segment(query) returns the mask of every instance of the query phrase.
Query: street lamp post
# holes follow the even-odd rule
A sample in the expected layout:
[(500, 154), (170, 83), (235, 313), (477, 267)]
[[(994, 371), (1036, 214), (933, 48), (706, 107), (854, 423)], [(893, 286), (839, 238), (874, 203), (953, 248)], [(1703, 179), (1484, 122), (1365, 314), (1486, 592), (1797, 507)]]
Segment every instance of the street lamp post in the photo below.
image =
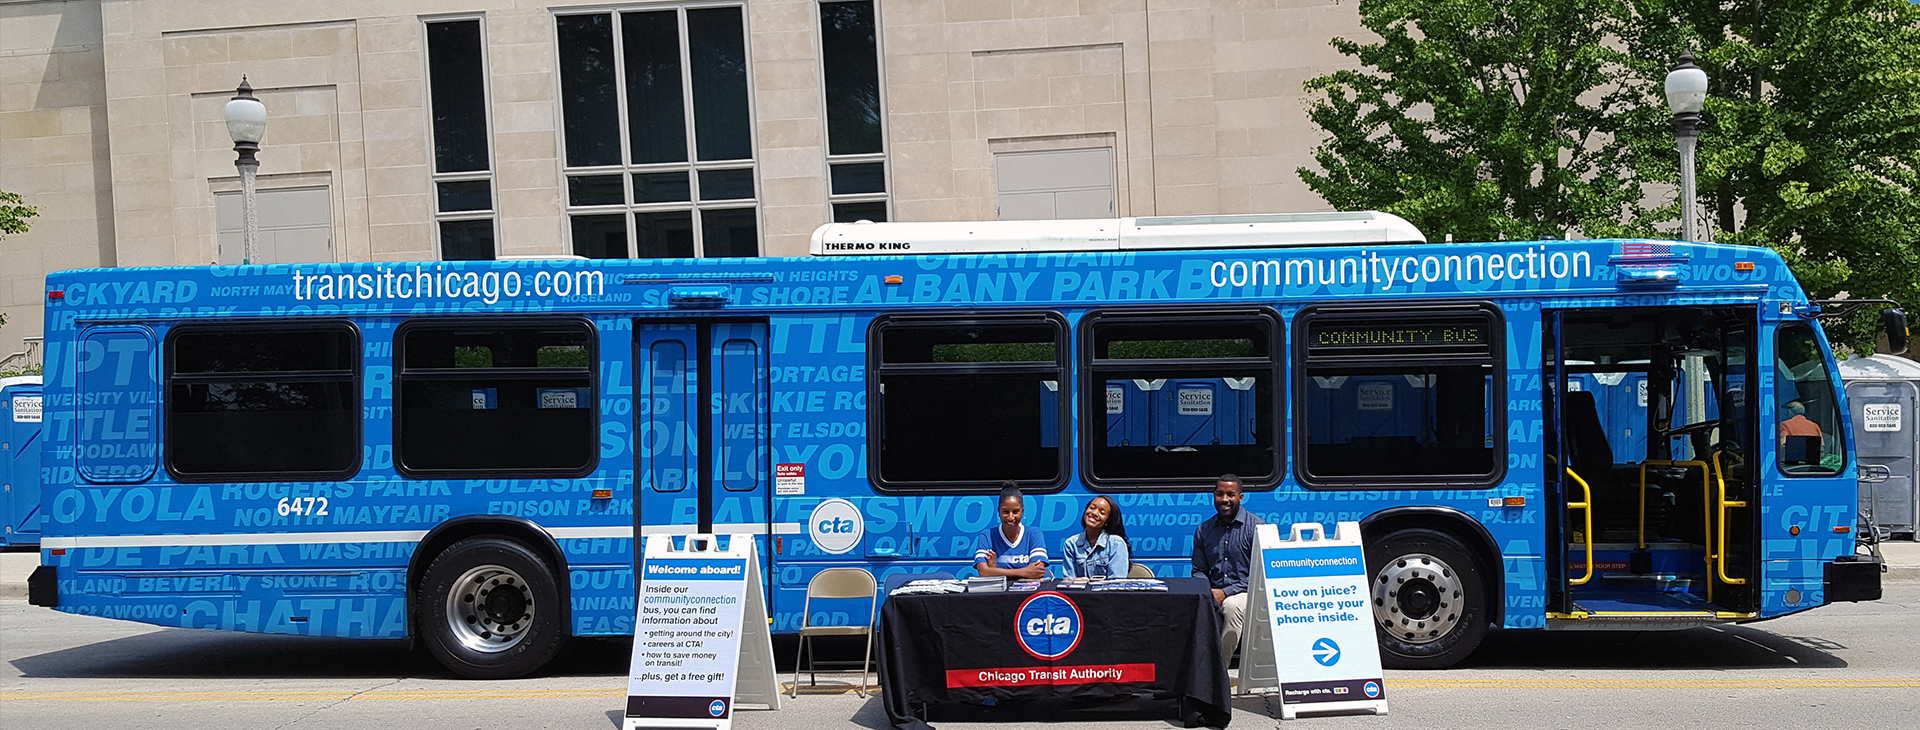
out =
[(1665, 82), (1665, 94), (1674, 117), (1676, 142), (1680, 158), (1681, 238), (1687, 241), (1700, 241), (1702, 233), (1696, 213), (1695, 166), (1695, 154), (1698, 138), (1697, 125), (1708, 89), (1708, 78), (1706, 73), (1694, 64), (1694, 57), (1689, 51), (1680, 55), (1680, 64), (1667, 75)]
[(258, 229), (255, 197), (257, 172), (259, 163), (256, 157), (266, 124), (267, 116), (265, 105), (252, 95), (252, 88), (244, 77), (235, 94), (225, 107), (225, 121), (238, 156), (235, 163), (241, 179), (244, 214), (243, 235), (243, 265), (253, 263), (258, 257)]

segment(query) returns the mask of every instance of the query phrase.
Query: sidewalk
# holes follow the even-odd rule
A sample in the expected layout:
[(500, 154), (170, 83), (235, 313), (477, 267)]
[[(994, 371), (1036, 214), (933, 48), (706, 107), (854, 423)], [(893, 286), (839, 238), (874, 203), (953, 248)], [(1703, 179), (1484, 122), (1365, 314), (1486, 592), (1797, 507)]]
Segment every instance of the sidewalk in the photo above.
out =
[(15, 599), (24, 600), (27, 596), (27, 581), (31, 573), (39, 564), (39, 552), (8, 552), (0, 553), (0, 599)]
[[(0, 599), (25, 599), (27, 595), (26, 581), (31, 573), (38, 564), (39, 552), (0, 552)], [(1881, 552), (1890, 569), (1882, 578), (1885, 583), (1920, 583), (1920, 542), (1900, 541), (1881, 544)]]
[(1884, 542), (1880, 546), (1882, 556), (1888, 565), (1888, 571), (1883, 577), (1883, 582), (1894, 583), (1913, 583), (1920, 582), (1920, 542), (1910, 541)]

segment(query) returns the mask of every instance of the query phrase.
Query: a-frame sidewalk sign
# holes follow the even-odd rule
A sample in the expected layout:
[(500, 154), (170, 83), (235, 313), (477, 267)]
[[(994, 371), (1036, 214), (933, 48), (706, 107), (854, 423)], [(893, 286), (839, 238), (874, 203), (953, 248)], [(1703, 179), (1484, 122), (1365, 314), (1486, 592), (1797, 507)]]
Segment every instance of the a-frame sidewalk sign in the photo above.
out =
[(714, 535), (688, 535), (679, 547), (671, 534), (646, 535), (639, 575), (639, 589), (624, 728), (709, 728), (729, 730), (736, 703), (763, 705), (775, 710), (781, 708), (754, 535), (730, 535), (725, 550)]

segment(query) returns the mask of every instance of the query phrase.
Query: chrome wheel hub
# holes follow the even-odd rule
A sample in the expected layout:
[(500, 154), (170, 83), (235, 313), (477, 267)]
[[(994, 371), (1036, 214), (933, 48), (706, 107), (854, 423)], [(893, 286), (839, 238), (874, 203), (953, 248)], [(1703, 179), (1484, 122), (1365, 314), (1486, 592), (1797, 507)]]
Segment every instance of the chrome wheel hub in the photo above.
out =
[(1428, 554), (1416, 553), (1401, 556), (1383, 566), (1375, 575), (1371, 585), (1373, 611), (1377, 622), (1386, 632), (1407, 643), (1422, 644), (1438, 640), (1453, 630), (1459, 623), (1461, 610), (1464, 606), (1462, 585), (1457, 572), (1442, 560)]
[(464, 647), (478, 652), (495, 653), (512, 648), (526, 636), (534, 617), (535, 607), (531, 592), (522, 576), (510, 569), (496, 565), (484, 565), (471, 568), (455, 582), (446, 599), (445, 618), (453, 636)]

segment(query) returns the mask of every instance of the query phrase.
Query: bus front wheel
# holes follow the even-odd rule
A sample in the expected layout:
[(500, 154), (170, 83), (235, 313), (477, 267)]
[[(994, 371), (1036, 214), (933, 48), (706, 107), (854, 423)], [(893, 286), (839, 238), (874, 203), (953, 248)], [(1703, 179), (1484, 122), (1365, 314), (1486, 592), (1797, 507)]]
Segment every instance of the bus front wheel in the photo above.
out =
[(1483, 583), (1485, 573), (1473, 551), (1448, 533), (1430, 529), (1398, 529), (1368, 543), (1366, 551), (1370, 578), (1370, 598), (1384, 666), (1396, 668), (1444, 668), (1456, 664), (1474, 650), (1488, 631), (1488, 611)]
[(427, 647), (438, 661), (459, 675), (470, 678), (511, 678), (527, 675), (546, 665), (565, 644), (566, 634), (558, 587), (547, 563), (521, 543), (497, 537), (473, 537), (459, 541), (434, 558), (425, 573), (416, 604)]

